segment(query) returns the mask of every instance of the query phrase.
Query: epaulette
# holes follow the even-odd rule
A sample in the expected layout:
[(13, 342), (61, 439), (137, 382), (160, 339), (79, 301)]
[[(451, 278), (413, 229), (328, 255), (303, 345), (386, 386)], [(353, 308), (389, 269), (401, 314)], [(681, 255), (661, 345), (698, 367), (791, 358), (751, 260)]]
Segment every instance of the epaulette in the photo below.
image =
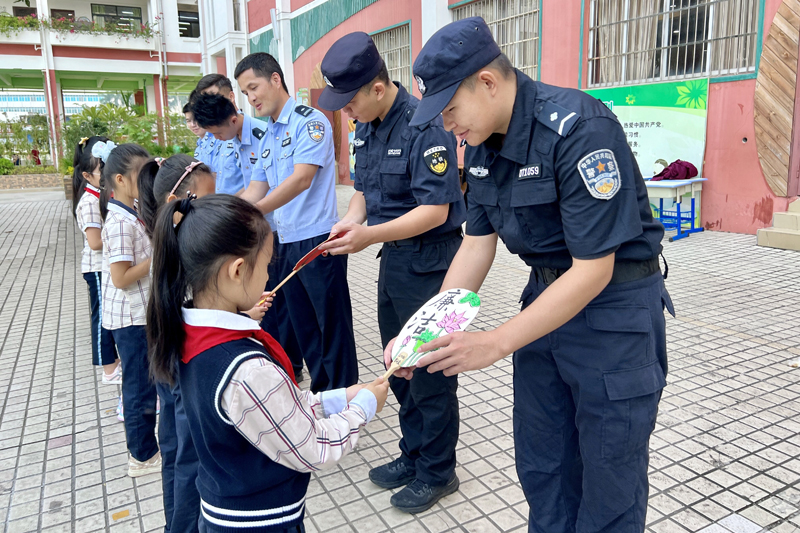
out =
[(295, 112), (305, 117), (307, 117), (313, 112), (313, 108), (303, 105), (299, 105), (295, 108)]
[(265, 131), (254, 127), (252, 130), (252, 135), (258, 139), (259, 140), (260, 140), (264, 137), (265, 133)]
[(569, 110), (551, 102), (540, 102), (535, 109), (535, 115), (539, 123), (543, 124), (561, 136), (566, 137), (570, 134), (581, 117), (578, 113)]

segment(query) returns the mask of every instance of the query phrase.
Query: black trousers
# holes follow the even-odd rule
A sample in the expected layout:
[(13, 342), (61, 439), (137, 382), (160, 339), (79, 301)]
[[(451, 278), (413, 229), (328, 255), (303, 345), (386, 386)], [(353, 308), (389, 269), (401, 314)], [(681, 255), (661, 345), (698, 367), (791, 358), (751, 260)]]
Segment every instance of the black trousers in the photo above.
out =
[[(413, 378), (409, 381), (402, 378), (390, 378), (390, 385), (400, 404), (399, 418), (402, 434), (400, 445), (403, 459), (414, 465), (417, 479), (435, 486), (445, 485), (454, 471), (456, 463), (455, 450), (458, 440), (459, 424), (458, 401), (456, 393), (458, 384), (456, 376), (447, 377), (441, 372), (430, 374), (425, 368), (416, 370)], [(443, 242), (425, 244), (418, 241), (408, 245), (385, 244), (382, 249), (378, 289), (378, 319), (383, 347), (398, 334), (407, 320), (428, 300), (438, 293), (447, 271), (463, 239), (459, 235)]]
[[(320, 256), (304, 267), (278, 291), (272, 307), (265, 316), (262, 328), (274, 336), (273, 330), (277, 329), (277, 339), (292, 360), (295, 370), (301, 367), (299, 355), (305, 360), (311, 379), (310, 389), (315, 392), (346, 387), (358, 382), (358, 369), (353, 327), (352, 311), (347, 276), (347, 255), (336, 256)], [(301, 258), (327, 238), (326, 234), (312, 238), (290, 243), (276, 243), (269, 287), (280, 282), (291, 273), (294, 266)], [(277, 321), (276, 325), (269, 324), (272, 319)]]

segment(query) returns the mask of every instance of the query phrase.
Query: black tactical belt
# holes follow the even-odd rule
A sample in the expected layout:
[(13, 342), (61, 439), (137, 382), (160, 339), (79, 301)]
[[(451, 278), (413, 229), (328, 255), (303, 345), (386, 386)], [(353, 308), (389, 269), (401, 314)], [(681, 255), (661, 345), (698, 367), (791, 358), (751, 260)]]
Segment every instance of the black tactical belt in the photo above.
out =
[[(613, 285), (643, 279), (659, 271), (660, 271), (658, 256), (644, 261), (624, 261), (615, 263), (613, 273), (609, 285)], [(532, 271), (537, 280), (548, 285), (552, 283), (562, 275), (567, 272), (567, 269), (561, 269), (545, 267), (534, 267)]]
[(397, 247), (417, 245), (417, 243), (426, 244), (434, 244), (448, 241), (454, 238), (460, 237), (463, 231), (459, 228), (442, 234), (422, 237), (418, 237), (393, 241), (387, 241), (386, 244)]

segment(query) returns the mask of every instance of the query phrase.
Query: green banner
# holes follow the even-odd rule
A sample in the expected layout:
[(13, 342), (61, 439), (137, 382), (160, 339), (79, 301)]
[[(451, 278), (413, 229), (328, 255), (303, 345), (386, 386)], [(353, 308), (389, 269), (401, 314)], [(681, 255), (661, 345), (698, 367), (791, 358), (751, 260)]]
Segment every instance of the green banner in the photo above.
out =
[(660, 171), (667, 164), (679, 159), (693, 163), (701, 174), (705, 148), (708, 89), (708, 79), (696, 79), (673, 82), (586, 90), (588, 94), (602, 101), (618, 118), (626, 133), (627, 139), (643, 175), (649, 177)]

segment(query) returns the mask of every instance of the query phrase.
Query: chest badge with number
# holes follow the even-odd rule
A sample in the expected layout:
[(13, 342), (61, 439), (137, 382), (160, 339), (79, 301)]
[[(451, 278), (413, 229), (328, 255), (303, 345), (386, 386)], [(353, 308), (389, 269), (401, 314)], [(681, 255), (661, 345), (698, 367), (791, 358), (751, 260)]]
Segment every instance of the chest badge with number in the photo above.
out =
[(424, 156), (424, 160), (430, 170), (437, 175), (443, 175), (446, 171), (448, 166), (446, 156), (447, 149), (443, 146), (435, 146), (425, 151), (423, 155)]

